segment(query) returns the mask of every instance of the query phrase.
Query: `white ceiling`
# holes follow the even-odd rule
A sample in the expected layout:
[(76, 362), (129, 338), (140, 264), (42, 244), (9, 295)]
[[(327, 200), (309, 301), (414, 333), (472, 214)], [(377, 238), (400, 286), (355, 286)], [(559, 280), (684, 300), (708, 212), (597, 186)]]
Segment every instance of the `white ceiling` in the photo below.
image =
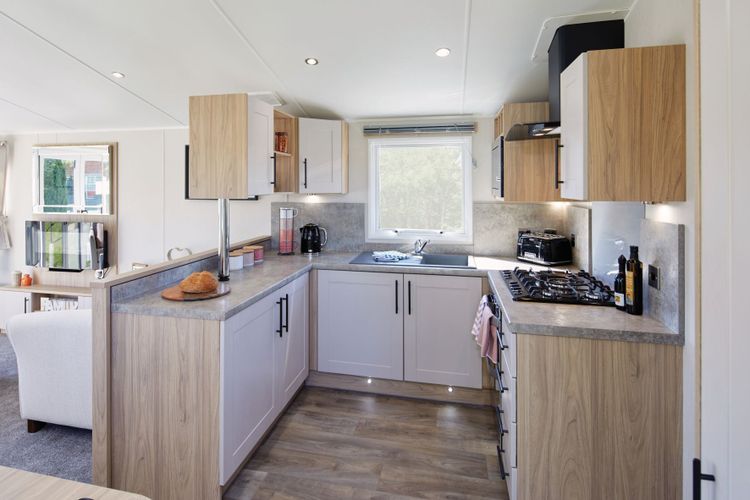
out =
[[(0, 134), (39, 131), (175, 127), (187, 124), (187, 97), (193, 95), (250, 91), (274, 91), (288, 103), (283, 108), (297, 115), (354, 119), (425, 115), (492, 115), (502, 102), (545, 98), (547, 83), (546, 62), (532, 62), (531, 57), (542, 24), (547, 18), (630, 7), (634, 0), (131, 0), (117, 2), (110, 0), (36, 0), (32, 1), (0, 0)], [(451, 56), (440, 59), (433, 54), (438, 47), (451, 47)], [(319, 66), (306, 66), (303, 59), (312, 56), (321, 60)], [(115, 70), (127, 75), (119, 81), (110, 75)]]

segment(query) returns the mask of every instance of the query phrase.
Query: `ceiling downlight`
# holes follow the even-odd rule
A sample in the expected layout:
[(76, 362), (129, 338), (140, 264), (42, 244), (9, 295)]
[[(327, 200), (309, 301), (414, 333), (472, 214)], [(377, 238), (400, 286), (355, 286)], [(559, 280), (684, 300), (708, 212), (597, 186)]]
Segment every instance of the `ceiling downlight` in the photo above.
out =
[(319, 64), (319, 60), (317, 58), (311, 57), (309, 57), (305, 59), (305, 63), (312, 66), (317, 65)]
[(435, 55), (442, 58), (446, 57), (450, 55), (451, 51), (449, 48), (443, 47), (435, 50)]

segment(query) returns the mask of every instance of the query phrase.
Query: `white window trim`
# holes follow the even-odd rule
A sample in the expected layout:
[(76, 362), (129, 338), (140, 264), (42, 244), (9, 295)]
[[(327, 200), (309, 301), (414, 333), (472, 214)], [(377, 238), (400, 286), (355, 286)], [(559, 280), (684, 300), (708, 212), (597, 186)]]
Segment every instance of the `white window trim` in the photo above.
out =
[[(441, 137), (377, 138), (368, 140), (368, 175), (369, 179), (368, 190), (367, 242), (376, 243), (395, 243), (412, 242), (417, 238), (429, 239), (435, 244), (471, 244), (473, 240), (473, 226), (472, 209), (473, 205), (472, 188), (472, 171), (473, 167), (472, 146), (472, 138), (468, 136)], [(464, 232), (441, 233), (436, 231), (405, 230), (401, 231), (383, 230), (378, 229), (379, 197), (379, 179), (377, 165), (377, 155), (378, 147), (384, 145), (391, 146), (425, 144), (424, 143), (461, 145), (463, 149), (464, 193), (464, 214), (465, 228)]]

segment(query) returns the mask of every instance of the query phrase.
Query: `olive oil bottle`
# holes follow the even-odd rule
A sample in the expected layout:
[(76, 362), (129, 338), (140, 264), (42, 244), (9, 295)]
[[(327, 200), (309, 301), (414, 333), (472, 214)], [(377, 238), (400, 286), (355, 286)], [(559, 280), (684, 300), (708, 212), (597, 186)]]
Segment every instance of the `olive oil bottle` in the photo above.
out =
[(626, 311), (626, 303), (625, 299), (626, 285), (625, 269), (627, 260), (623, 254), (618, 258), (619, 272), (614, 282), (615, 300), (615, 305), (618, 310)]
[(627, 313), (635, 315), (641, 315), (643, 311), (642, 264), (638, 257), (638, 246), (630, 246), (630, 259), (626, 262), (625, 281), (625, 308)]

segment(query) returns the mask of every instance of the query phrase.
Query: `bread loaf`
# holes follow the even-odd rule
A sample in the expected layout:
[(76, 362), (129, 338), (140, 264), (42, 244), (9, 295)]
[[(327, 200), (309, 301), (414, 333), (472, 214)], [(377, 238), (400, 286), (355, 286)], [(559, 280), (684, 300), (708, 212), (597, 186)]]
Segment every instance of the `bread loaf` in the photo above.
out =
[(185, 293), (207, 293), (215, 291), (218, 287), (218, 282), (212, 273), (204, 271), (193, 273), (183, 280), (179, 285), (180, 289)]

